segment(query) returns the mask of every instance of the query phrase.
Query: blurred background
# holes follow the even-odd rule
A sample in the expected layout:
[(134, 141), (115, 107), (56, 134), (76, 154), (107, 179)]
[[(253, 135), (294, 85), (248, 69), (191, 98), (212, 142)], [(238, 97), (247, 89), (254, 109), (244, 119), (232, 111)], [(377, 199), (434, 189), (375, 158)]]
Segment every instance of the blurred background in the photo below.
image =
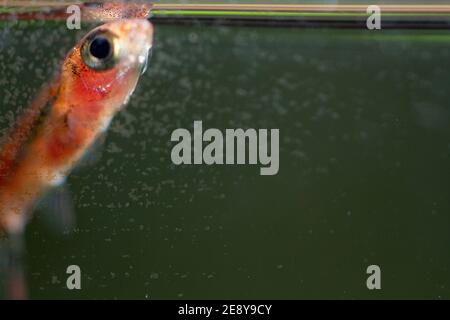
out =
[[(383, 30), (320, 28), (285, 28), (156, 24), (153, 57), (128, 106), (112, 123), (100, 160), (94, 165), (76, 170), (67, 180), (76, 205), (77, 227), (68, 236), (53, 232), (38, 209), (26, 232), (26, 267), (30, 298), (161, 299), (268, 299), (450, 298), (450, 127), (449, 86), (450, 36), (447, 30)], [(64, 56), (81, 36), (93, 26), (85, 25), (78, 31), (67, 30), (65, 21), (0, 22), (0, 128), (4, 134), (41, 86), (57, 71)], [(193, 120), (202, 120), (204, 128), (280, 128), (280, 170), (277, 176), (259, 176), (259, 166), (176, 166), (172, 164), (170, 135), (177, 127), (192, 130)], [(382, 274), (382, 291), (369, 291), (366, 286), (366, 268), (372, 264), (380, 265)], [(82, 273), (82, 290), (69, 291), (66, 287), (66, 267), (72, 264), (80, 265)], [(398, 0), (394, 3), (422, 3)], [(449, 1), (432, 1), (439, 5)]]

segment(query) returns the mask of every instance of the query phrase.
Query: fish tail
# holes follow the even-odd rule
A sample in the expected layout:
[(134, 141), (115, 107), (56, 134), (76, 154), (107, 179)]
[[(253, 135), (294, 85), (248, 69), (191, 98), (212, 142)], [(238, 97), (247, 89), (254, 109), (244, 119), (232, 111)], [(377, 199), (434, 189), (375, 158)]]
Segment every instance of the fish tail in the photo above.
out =
[(0, 240), (0, 298), (11, 300), (23, 300), (27, 299), (27, 291), (24, 266), (24, 238), (22, 233), (12, 233), (14, 234), (9, 234), (7, 238)]

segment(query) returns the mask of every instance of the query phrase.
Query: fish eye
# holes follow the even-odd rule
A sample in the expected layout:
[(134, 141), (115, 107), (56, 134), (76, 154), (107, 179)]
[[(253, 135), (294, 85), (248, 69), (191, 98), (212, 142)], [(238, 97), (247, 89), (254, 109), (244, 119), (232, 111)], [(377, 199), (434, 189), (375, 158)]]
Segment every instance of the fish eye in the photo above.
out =
[(108, 69), (112, 67), (117, 63), (119, 54), (119, 48), (116, 37), (110, 33), (105, 31), (100, 31), (88, 37), (84, 43), (81, 49), (82, 57), (87, 66), (95, 70), (104, 70)]
[(100, 36), (96, 38), (90, 43), (89, 50), (91, 55), (98, 59), (105, 59), (111, 54), (112, 50), (110, 41), (107, 38)]

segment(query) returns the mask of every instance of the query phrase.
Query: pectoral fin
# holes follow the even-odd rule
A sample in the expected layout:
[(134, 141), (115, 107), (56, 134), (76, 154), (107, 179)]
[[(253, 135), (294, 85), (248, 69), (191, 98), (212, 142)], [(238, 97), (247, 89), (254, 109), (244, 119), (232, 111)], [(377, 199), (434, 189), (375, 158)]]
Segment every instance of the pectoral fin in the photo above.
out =
[(44, 198), (39, 202), (38, 207), (39, 216), (41, 216), (50, 230), (58, 234), (68, 234), (76, 227), (76, 219), (73, 201), (71, 195), (70, 191), (67, 185), (63, 184), (50, 190)]
[(25, 277), (23, 256), (24, 252), (24, 240), (22, 232), (15, 234), (11, 234), (6, 238), (0, 240), (0, 298), (10, 300), (22, 300), (27, 299), (27, 290)]
[(81, 159), (79, 160), (74, 169), (74, 172), (78, 172), (81, 169), (86, 167), (93, 166), (100, 162), (102, 155), (104, 151), (104, 147), (106, 139), (106, 132), (102, 132), (97, 138), (94, 142), (85, 153)]

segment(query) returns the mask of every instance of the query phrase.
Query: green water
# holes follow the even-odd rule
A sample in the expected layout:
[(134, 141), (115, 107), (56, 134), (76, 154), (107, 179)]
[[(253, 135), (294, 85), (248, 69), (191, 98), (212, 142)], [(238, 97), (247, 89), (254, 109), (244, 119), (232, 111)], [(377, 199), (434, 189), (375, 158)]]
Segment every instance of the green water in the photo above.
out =
[[(31, 298), (135, 298), (140, 299), (287, 298), (450, 298), (450, 131), (449, 82), (450, 41), (447, 31), (378, 31), (358, 30), (156, 26), (153, 58), (127, 108), (112, 124), (101, 159), (96, 165), (79, 169), (70, 176), (69, 183), (76, 206), (78, 227), (69, 237), (51, 233), (39, 211), (27, 229), (27, 278)], [(3, 28), (0, 35), (1, 107), (0, 127), (5, 129), (42, 84), (58, 66), (62, 57), (83, 32), (69, 32), (61, 25), (39, 23), (28, 27)], [(259, 176), (259, 166), (174, 166), (170, 160), (172, 130), (182, 127), (192, 130), (193, 120), (202, 120), (204, 128), (280, 128), (280, 170), (277, 176)], [(370, 292), (366, 286), (366, 267), (372, 264), (380, 265), (382, 273), (382, 290)], [(82, 269), (82, 290), (67, 291), (65, 269), (73, 263)]]

